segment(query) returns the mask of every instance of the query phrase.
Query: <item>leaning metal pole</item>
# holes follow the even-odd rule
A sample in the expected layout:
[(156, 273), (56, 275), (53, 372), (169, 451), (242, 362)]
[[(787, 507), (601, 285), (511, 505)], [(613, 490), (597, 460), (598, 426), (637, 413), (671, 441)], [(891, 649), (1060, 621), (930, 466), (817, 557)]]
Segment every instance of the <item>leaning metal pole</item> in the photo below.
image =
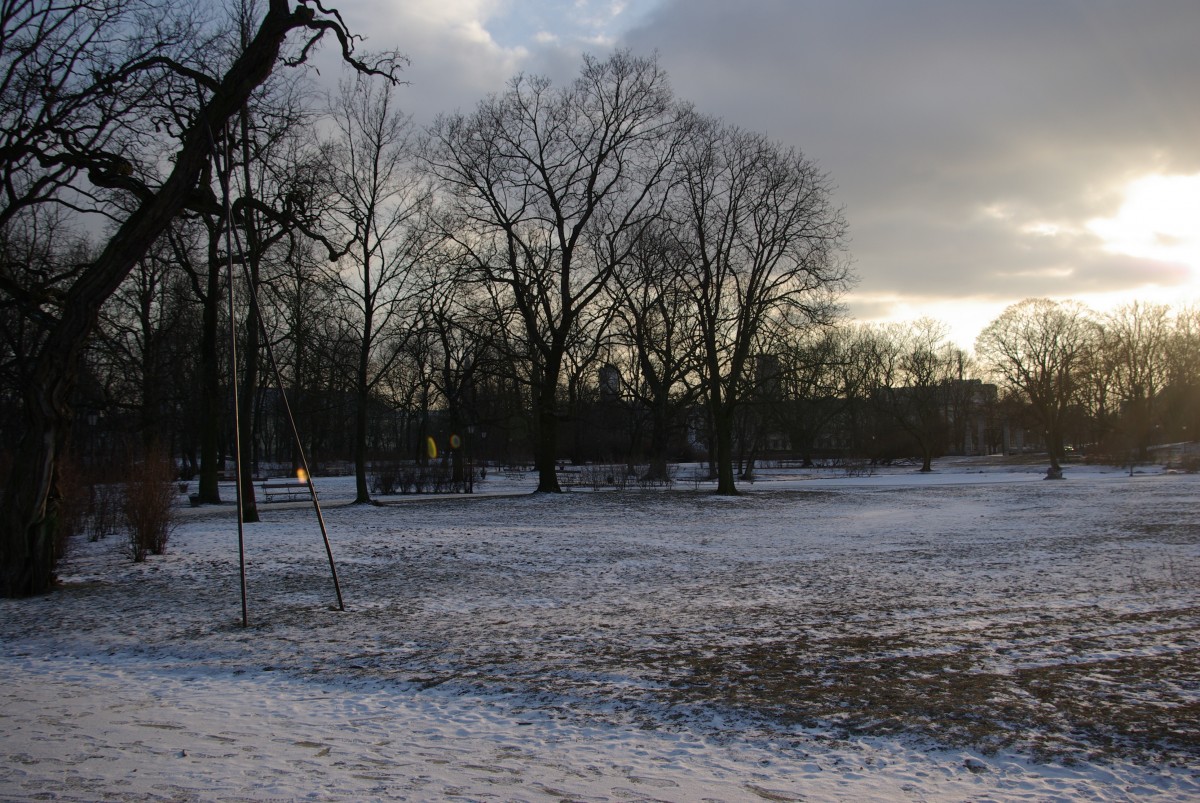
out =
[[(345, 608), (330, 541), (316, 489), (312, 479), (312, 475), (282, 379), (268, 332), (261, 315), (258, 321), (268, 357), (284, 409), (292, 431), (297, 452), (312, 501), (319, 525), (330, 568), (339, 610), (344, 612)], [(255, 288), (251, 287), (251, 292), (256, 292)]]
[[(294, 439), (297, 451), (316, 514), (328, 560), (339, 610), (344, 611), (345, 607), (328, 532), (311, 472), (286, 391), (263, 316), (259, 315), (256, 322), (259, 328), (273, 374)], [(250, 269), (247, 260), (241, 260), (249, 291), (257, 304), (257, 290), (250, 278)], [(241, 535), (240, 472), (239, 475), (239, 545), (241, 542)], [(233, 231), (232, 235), (240, 253), (242, 244), (237, 234)], [(227, 238), (233, 230), (230, 225)], [(245, 593), (243, 584), (243, 607)], [(232, 278), (232, 258), (230, 268)], [(242, 468), (239, 461), (238, 472)]]

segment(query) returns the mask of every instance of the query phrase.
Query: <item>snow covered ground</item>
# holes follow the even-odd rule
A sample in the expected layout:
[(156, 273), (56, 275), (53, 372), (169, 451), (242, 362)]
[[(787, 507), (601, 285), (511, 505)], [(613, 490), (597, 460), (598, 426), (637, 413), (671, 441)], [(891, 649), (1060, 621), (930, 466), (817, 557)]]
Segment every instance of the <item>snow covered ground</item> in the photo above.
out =
[(924, 477), (905, 467), (855, 479), (838, 472), (764, 470), (741, 498), (718, 498), (683, 481), (672, 490), (528, 495), (534, 481), (491, 477), (475, 497), (389, 498), (382, 507), (349, 506), (350, 480), (318, 480), (346, 604), (339, 612), (312, 507), (297, 503), (261, 505), (264, 522), (246, 527), (250, 628), (241, 628), (235, 525), (231, 508), (186, 508), (166, 555), (131, 565), (115, 539), (74, 543), (59, 590), (43, 598), (0, 603), (0, 800), (726, 800), (1200, 800), (1200, 476), (1069, 467), (1065, 482), (1043, 482), (1039, 467), (961, 460)]

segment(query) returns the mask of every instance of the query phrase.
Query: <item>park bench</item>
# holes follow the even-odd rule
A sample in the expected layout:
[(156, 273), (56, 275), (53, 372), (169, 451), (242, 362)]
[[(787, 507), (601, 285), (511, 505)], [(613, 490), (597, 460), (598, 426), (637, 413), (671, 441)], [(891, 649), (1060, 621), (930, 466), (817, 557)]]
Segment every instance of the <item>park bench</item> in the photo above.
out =
[(296, 480), (263, 481), (262, 490), (266, 502), (283, 501), (311, 500), (311, 491), (308, 483)]

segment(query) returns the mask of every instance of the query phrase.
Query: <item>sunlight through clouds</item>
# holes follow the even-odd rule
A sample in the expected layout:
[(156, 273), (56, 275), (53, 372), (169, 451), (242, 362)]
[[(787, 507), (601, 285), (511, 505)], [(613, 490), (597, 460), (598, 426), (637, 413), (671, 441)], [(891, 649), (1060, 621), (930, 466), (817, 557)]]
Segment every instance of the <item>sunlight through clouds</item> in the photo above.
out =
[(1010, 301), (981, 298), (966, 298), (949, 300), (921, 297), (907, 297), (885, 294), (870, 296), (855, 296), (848, 304), (852, 319), (859, 322), (877, 324), (894, 323), (907, 324), (924, 317), (930, 317), (946, 325), (949, 339), (965, 351), (973, 350), (975, 340), (982, 326), (1002, 313)]
[(1192, 285), (1200, 283), (1200, 174), (1192, 175), (1151, 175), (1134, 181), (1126, 188), (1122, 205), (1113, 217), (1096, 219), (1088, 223), (1089, 229), (1102, 239), (1107, 251), (1153, 260), (1183, 264), (1190, 270)]

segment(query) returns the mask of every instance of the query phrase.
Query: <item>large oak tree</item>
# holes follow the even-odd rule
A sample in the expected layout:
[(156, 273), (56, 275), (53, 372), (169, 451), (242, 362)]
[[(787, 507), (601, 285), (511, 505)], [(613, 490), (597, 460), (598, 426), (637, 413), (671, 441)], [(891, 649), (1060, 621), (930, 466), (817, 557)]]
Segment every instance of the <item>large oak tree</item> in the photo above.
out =
[(1010, 306), (981, 332), (976, 341), (976, 352), (1005, 387), (1028, 401), (1041, 426), (1049, 456), (1048, 479), (1062, 479), (1062, 462), (1065, 456), (1064, 435), (1069, 412), (1078, 401), (1088, 356), (1096, 343), (1097, 330), (1088, 309), (1074, 302), (1034, 298)]
[(614, 274), (647, 227), (659, 219), (689, 111), (675, 102), (664, 72), (655, 61), (618, 52), (605, 61), (586, 58), (579, 78), (567, 87), (557, 88), (544, 78), (517, 76), (504, 93), (485, 99), (473, 113), (442, 117), (432, 129), (425, 161), (445, 189), (457, 228), (450, 233), (465, 265), (464, 280), (491, 285), (499, 305), (517, 310), (519, 323), (512, 340), (520, 349), (510, 356), (530, 385), (536, 434), (535, 456), (540, 492), (560, 492), (556, 469), (564, 364), (570, 348), (582, 340), (580, 329), (610, 288)]
[(672, 210), (684, 262), (682, 273), (694, 300), (700, 337), (699, 352), (705, 399), (713, 431), (718, 494), (736, 494), (733, 465), (735, 420), (739, 410), (754, 393), (755, 368), (763, 355), (776, 355), (791, 332), (829, 319), (836, 309), (835, 295), (845, 287), (850, 273), (842, 255), (846, 232), (844, 217), (832, 201), (830, 179), (799, 151), (784, 147), (759, 134), (747, 132), (712, 119), (696, 125), (682, 160), (683, 171)]

